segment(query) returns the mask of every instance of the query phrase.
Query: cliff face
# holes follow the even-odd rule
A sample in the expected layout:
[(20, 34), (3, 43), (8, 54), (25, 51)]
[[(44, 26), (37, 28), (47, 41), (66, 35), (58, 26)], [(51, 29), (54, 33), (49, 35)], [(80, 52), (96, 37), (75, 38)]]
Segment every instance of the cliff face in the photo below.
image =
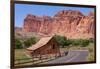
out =
[(22, 29), (21, 27), (15, 27), (15, 32), (19, 32), (23, 30)]
[(59, 11), (54, 17), (45, 16), (41, 17), (29, 14), (27, 16), (24, 20), (23, 31), (28, 32), (32, 32), (41, 33), (47, 35), (54, 35), (54, 34), (66, 36), (68, 38), (74, 39), (81, 38), (85, 38), (83, 39), (88, 38), (94, 38), (94, 26), (95, 28), (94, 23), (94, 17), (93, 13), (90, 12), (88, 16), (83, 15), (80, 11), (64, 10), (63, 11)]

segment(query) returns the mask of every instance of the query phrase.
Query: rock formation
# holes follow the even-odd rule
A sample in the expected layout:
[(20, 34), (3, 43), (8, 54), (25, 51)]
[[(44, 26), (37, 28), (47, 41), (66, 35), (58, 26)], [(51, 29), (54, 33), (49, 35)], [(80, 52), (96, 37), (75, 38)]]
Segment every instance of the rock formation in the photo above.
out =
[(94, 15), (91, 11), (88, 16), (84, 15), (79, 11), (69, 10), (62, 10), (64, 11), (60, 11), (53, 16), (54, 17), (44, 16), (37, 16), (29, 14), (28, 14), (24, 20), (23, 29), (24, 32), (30, 32), (41, 33), (47, 35), (53, 35), (55, 34), (65, 36), (70, 39), (74, 39), (81, 38), (85, 39), (90, 38), (94, 38), (94, 28), (95, 30), (94, 26), (95, 27), (94, 19)]
[(22, 29), (21, 27), (15, 27), (15, 32), (19, 32), (23, 30)]

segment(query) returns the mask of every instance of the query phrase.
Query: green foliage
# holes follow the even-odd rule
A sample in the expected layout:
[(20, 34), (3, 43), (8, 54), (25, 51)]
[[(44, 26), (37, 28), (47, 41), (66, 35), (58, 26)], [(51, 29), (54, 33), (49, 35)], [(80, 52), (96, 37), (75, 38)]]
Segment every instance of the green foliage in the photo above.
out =
[(90, 40), (89, 38), (89, 42), (94, 43), (94, 39), (91, 38)]
[(90, 42), (88, 41), (90, 40), (82, 40), (81, 42), (81, 46), (86, 47), (84, 46), (88, 46)]
[(94, 39), (67, 39), (66, 37), (58, 35), (55, 35), (54, 37), (60, 45), (62, 47), (71, 46), (69, 45), (76, 46), (80, 46), (84, 47), (89, 45), (89, 43), (93, 43), (94, 41)]
[(34, 37), (30, 38), (24, 41), (24, 46), (27, 47), (31, 46), (31, 45), (36, 43), (36, 39), (37, 38)]
[(20, 40), (19, 39), (15, 39), (15, 48), (18, 49), (22, 49), (22, 44)]
[(55, 35), (54, 37), (57, 41), (62, 47), (69, 46), (71, 42), (69, 41), (71, 40), (67, 40), (67, 38), (63, 36)]
[(75, 39), (73, 40), (72, 41), (72, 45), (77, 46), (82, 46), (83, 47), (89, 45), (90, 41), (85, 39)]

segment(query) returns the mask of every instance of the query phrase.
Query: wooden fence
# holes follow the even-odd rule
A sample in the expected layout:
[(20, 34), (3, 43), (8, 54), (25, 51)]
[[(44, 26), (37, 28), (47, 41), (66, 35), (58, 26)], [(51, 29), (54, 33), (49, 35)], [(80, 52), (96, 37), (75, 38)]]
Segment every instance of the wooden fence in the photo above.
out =
[[(40, 59), (38, 57), (34, 57), (37, 59), (30, 58), (20, 59), (16, 59), (15, 62), (15, 66), (19, 66), (26, 65), (29, 63), (31, 63), (33, 65), (42, 63), (52, 60), (59, 58), (59, 56), (55, 57), (47, 57), (49, 58), (45, 57)], [(61, 53), (61, 54), (60, 58), (61, 57), (66, 55), (66, 53)], [(67, 52), (67, 54), (68, 54), (68, 53)]]

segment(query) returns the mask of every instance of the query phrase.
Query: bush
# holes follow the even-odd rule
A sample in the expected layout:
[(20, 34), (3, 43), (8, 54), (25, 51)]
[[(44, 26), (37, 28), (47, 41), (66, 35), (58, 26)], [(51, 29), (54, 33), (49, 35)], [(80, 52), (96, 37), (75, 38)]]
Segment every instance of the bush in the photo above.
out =
[(78, 46), (79, 45), (83, 47), (89, 45), (90, 41), (89, 40), (81, 39), (76, 39), (72, 41), (72, 45)]
[(22, 44), (20, 40), (19, 39), (15, 39), (15, 48), (18, 49), (22, 49)]
[(78, 46), (79, 44), (80, 46), (80, 40), (72, 40), (72, 45)]
[(25, 41), (24, 42), (24, 46), (27, 47), (31, 46), (31, 45), (36, 43), (36, 39), (37, 38), (33, 37), (31, 38), (30, 38)]
[(59, 43), (61, 47), (69, 46), (71, 44), (70, 40), (67, 40), (67, 38), (63, 36), (55, 35), (54, 37), (58, 43)]
[(81, 45), (82, 46), (84, 47), (89, 45), (90, 41), (89, 43), (89, 40), (82, 40)]
[(92, 38), (90, 38), (89, 41), (90, 43), (94, 43), (94, 39)]
[(69, 45), (76, 46), (80, 46), (84, 47), (89, 45), (89, 44), (94, 42), (94, 39), (68, 39), (64, 36), (56, 35), (54, 37), (61, 46), (62, 47), (71, 46)]
[(72, 41), (68, 39), (66, 39), (64, 45), (67, 46), (71, 45), (72, 43)]

